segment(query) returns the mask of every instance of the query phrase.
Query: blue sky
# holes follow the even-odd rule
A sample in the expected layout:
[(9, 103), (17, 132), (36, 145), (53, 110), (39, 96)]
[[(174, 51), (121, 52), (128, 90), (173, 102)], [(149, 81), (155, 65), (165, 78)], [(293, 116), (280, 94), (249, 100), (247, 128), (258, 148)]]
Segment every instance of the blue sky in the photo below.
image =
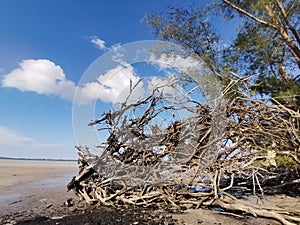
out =
[(83, 75), (91, 63), (113, 46), (138, 41), (155, 39), (149, 26), (140, 22), (146, 13), (153, 12), (165, 12), (167, 5), (190, 5), (191, 1), (154, 0), (150, 1), (134, 0), (125, 1), (119, 0), (106, 1), (92, 0), (85, 1), (81, 0), (0, 0), (0, 77), (1, 81), (0, 92), (0, 156), (7, 157), (50, 158), (77, 159), (75, 147), (76, 141), (73, 134), (72, 113), (74, 91)]

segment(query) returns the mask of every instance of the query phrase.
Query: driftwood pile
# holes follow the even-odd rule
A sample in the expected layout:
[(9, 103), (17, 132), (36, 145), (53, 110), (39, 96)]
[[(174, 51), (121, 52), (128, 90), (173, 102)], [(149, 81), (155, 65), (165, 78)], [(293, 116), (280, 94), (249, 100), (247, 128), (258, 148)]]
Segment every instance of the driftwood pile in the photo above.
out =
[[(113, 205), (131, 205), (160, 208), (169, 207), (177, 209), (207, 207), (218, 207), (227, 212), (241, 212), (259, 216), (274, 218), (284, 224), (292, 224), (300, 222), (299, 214), (290, 212), (282, 212), (270, 209), (263, 209), (256, 205), (245, 204), (237, 198), (252, 193), (260, 196), (285, 190), (289, 194), (299, 194), (300, 186), (300, 113), (281, 104), (274, 99), (268, 100), (256, 99), (241, 95), (237, 95), (230, 100), (220, 99), (218, 104), (209, 106), (184, 95), (178, 89), (171, 94), (165, 89), (156, 87), (146, 98), (135, 101), (128, 99), (116, 109), (106, 113), (98, 120), (91, 121), (89, 125), (97, 127), (100, 133), (107, 136), (106, 142), (94, 147), (83, 146), (77, 147), (79, 158), (79, 173), (68, 185), (69, 190), (73, 189), (80, 199), (90, 204)], [(176, 85), (171, 86), (176, 89)]]

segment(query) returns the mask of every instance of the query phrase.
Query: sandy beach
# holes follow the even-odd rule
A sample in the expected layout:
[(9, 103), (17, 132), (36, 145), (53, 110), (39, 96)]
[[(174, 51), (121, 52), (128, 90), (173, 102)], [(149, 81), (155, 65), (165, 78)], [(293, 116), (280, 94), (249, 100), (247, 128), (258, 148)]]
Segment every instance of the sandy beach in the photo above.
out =
[[(0, 160), (0, 195), (12, 193), (21, 191), (24, 187), (25, 183), (27, 184), (34, 183), (38, 182), (41, 186), (45, 180), (52, 179), (56, 179), (51, 183), (60, 184), (56, 181), (68, 181), (63, 179), (62, 175), (65, 175), (65, 178), (70, 178), (70, 175), (76, 175), (77, 170), (77, 166), (76, 162), (54, 161), (23, 160)], [(49, 180), (48, 185), (52, 182)]]
[[(248, 216), (244, 217), (238, 217), (211, 210), (199, 209), (194, 210), (190, 209), (179, 213), (168, 213), (149, 209), (131, 208), (119, 209), (102, 207), (85, 211), (79, 210), (75, 207), (68, 207), (64, 206), (64, 202), (68, 199), (75, 199), (73, 192), (67, 192), (66, 185), (77, 172), (77, 162), (70, 162), (19, 160), (0, 160), (0, 225), (10, 225), (15, 224), (19, 225), (50, 224), (151, 224), (185, 224), (230, 225), (234, 224), (241, 225), (251, 224), (274, 225), (280, 225), (277, 221), (260, 218), (256, 218)], [(262, 201), (254, 197), (248, 200), (252, 202), (258, 202), (269, 205), (271, 207), (279, 207), (289, 212), (300, 212), (300, 199), (281, 195), (277, 196), (264, 197)]]
[(22, 160), (0, 160), (0, 224), (3, 224), (3, 220), (9, 216), (14, 215), (15, 219), (27, 219), (28, 216), (32, 217), (36, 216), (49, 215), (56, 208), (62, 207), (64, 201), (69, 198), (74, 197), (72, 192), (67, 192), (66, 185), (72, 177), (76, 175), (77, 171), (77, 163), (75, 162), (54, 161)]

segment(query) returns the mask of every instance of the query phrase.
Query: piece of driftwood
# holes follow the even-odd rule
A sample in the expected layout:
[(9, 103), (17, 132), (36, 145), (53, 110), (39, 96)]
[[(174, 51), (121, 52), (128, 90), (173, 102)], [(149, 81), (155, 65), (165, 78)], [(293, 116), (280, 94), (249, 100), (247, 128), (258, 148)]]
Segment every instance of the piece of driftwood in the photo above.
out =
[[(287, 107), (272, 99), (273, 104), (261, 99), (255, 99), (240, 93), (233, 98), (220, 99), (220, 103), (212, 107), (192, 99), (188, 96), (166, 93), (160, 87), (144, 98), (130, 103), (129, 98), (116, 109), (104, 114), (102, 118), (91, 121), (89, 125), (97, 127), (99, 131), (107, 131), (107, 136), (106, 142), (97, 146), (99, 154), (93, 154), (88, 146), (77, 146), (79, 157), (79, 173), (68, 185), (69, 190), (73, 189), (80, 198), (90, 204), (113, 205), (134, 205), (146, 207), (172, 207), (176, 209), (219, 206), (229, 213), (238, 211), (258, 216), (273, 218), (287, 225), (299, 223), (299, 215), (288, 215), (279, 211), (262, 208), (258, 208), (254, 205), (247, 205), (237, 199), (247, 193), (252, 193), (261, 195), (275, 188), (294, 188), (294, 194), (299, 194), (300, 152), (300, 112)], [(184, 117), (180, 118), (173, 116), (163, 125), (157, 122), (157, 118), (164, 118), (168, 115), (174, 115), (183, 111), (187, 112)], [(169, 84), (168, 88), (177, 86), (174, 84)]]

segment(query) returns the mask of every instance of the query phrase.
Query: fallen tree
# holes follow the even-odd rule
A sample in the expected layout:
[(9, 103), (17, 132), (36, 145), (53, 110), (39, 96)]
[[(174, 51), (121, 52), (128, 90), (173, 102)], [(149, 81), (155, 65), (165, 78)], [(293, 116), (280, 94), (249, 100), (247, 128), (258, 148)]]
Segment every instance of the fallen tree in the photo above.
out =
[[(80, 199), (90, 204), (111, 205), (130, 205), (161, 208), (170, 207), (177, 209), (207, 207), (217, 206), (229, 212), (244, 213), (276, 219), (283, 224), (294, 224), (300, 222), (299, 212), (286, 212), (275, 209), (266, 209), (253, 204), (248, 204), (238, 198), (250, 193), (260, 195), (276, 193), (276, 191), (299, 195), (300, 181), (300, 113), (281, 104), (275, 99), (259, 99), (247, 96), (246, 92), (235, 94), (233, 98), (225, 98), (230, 95), (231, 87), (227, 87), (216, 105), (211, 106), (200, 102), (183, 93), (178, 85), (181, 81), (176, 81), (154, 88), (150, 94), (142, 99), (130, 102), (130, 95), (124, 103), (114, 110), (104, 113), (101, 119), (91, 121), (89, 125), (94, 126), (100, 131), (107, 131), (108, 135), (106, 142), (96, 147), (99, 153), (95, 154), (91, 146), (77, 146), (79, 157), (79, 173), (68, 185), (69, 190), (73, 189)], [(159, 122), (168, 115), (173, 115), (167, 121)], [(137, 83), (130, 89), (132, 90), (139, 84)], [(244, 80), (235, 80), (235, 84)], [(170, 88), (177, 89), (170, 93)]]

